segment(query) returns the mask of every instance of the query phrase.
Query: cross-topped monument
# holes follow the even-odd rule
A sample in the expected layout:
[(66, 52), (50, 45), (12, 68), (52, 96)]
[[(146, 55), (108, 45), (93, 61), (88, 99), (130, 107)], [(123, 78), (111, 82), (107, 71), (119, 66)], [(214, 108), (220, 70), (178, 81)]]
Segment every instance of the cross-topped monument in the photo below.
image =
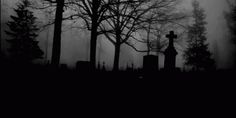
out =
[(175, 35), (174, 32), (175, 31), (170, 31), (170, 33), (165, 36), (169, 39), (169, 46), (174, 47), (173, 43), (174, 45), (174, 39), (178, 38), (177, 37), (176, 33)]
[(164, 53), (165, 55), (165, 59), (164, 66), (165, 70), (170, 71), (174, 71), (176, 67), (175, 68), (176, 60), (176, 55), (178, 54), (175, 48), (174, 47), (174, 39), (178, 38), (177, 37), (177, 35), (173, 33), (175, 32), (173, 31), (169, 31), (171, 32), (167, 35), (166, 36), (169, 40), (169, 44), (167, 48)]

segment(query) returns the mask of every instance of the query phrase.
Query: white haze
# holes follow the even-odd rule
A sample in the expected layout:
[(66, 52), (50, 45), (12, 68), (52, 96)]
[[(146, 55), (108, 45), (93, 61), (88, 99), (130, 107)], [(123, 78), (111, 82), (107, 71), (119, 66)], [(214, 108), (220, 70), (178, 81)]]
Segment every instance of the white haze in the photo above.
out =
[[(228, 31), (225, 20), (223, 15), (224, 11), (228, 11), (228, 7), (226, 1), (227, 0), (199, 0), (202, 7), (206, 10), (207, 18), (207, 33), (208, 40), (210, 44), (210, 49), (213, 53), (217, 63), (218, 68), (230, 68), (233, 63), (232, 58), (233, 45), (231, 43), (228, 38)], [(89, 60), (89, 41), (90, 35), (89, 31), (81, 31), (77, 29), (73, 29), (71, 30), (67, 30), (63, 32), (62, 37), (62, 44), (61, 63), (67, 64), (71, 67), (74, 67), (77, 61), (84, 61)], [(103, 36), (99, 36), (98, 42), (97, 53), (97, 59), (101, 64), (105, 61), (107, 68), (112, 68), (114, 53), (114, 46), (109, 42)], [(134, 52), (129, 46), (123, 46), (121, 50), (120, 63), (121, 68), (126, 68), (127, 65), (131, 65), (132, 63), (137, 67), (142, 67), (142, 56), (146, 54)], [(5, 23), (9, 20), (9, 16), (13, 14), (13, 8), (15, 7), (15, 3), (19, 0), (1, 0), (1, 27), (2, 39), (5, 39), (6, 37), (4, 30), (8, 29)], [(51, 28), (41, 33), (38, 39), (40, 42), (40, 46), (47, 56), (45, 54), (45, 59), (50, 60), (51, 56), (52, 41), (53, 35), (53, 25)], [(183, 61), (181, 52), (180, 51), (177, 57), (177, 67), (183, 67)], [(183, 8), (187, 10), (191, 10), (191, 0), (184, 0), (183, 4)], [(6, 42), (2, 40), (2, 49), (6, 52), (8, 46)], [(160, 58), (160, 67), (163, 67), (164, 59), (163, 55)]]

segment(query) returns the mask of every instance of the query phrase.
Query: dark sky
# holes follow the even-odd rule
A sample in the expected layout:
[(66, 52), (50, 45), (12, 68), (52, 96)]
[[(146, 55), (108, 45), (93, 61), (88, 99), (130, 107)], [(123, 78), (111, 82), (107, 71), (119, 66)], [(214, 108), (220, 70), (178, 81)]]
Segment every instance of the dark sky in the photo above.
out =
[[(199, 0), (202, 7), (206, 10), (207, 18), (207, 33), (208, 41), (210, 44), (210, 49), (213, 53), (217, 63), (218, 68), (229, 68), (232, 64), (232, 53), (233, 47), (228, 38), (228, 31), (225, 20), (223, 15), (224, 11), (228, 11), (228, 6), (225, 0)], [(89, 32), (85, 31), (81, 31), (77, 29), (67, 30), (63, 32), (62, 39), (62, 48), (61, 63), (65, 63), (73, 67), (78, 60), (89, 60), (89, 47), (88, 49), (89, 44), (88, 39), (89, 41)], [(108, 67), (111, 67), (113, 63), (113, 55), (114, 51), (113, 47), (110, 42), (108, 42), (105, 38), (101, 36), (98, 42), (98, 56), (97, 54), (98, 61), (102, 62), (105, 61)], [(122, 46), (120, 63), (121, 67), (126, 67), (127, 64), (131, 65), (133, 63), (138, 67), (142, 66), (142, 56), (145, 54), (135, 52), (130, 48), (126, 46)], [(4, 30), (7, 28), (5, 24), (8, 19), (10, 14), (12, 14), (12, 10), (17, 0), (1, 0), (2, 9), (1, 12), (2, 16), (1, 19), (2, 29), (1, 33), (3, 39), (5, 37)], [(47, 57), (44, 58), (50, 59), (51, 54), (52, 40), (53, 29), (52, 28), (43, 32), (42, 32), (39, 38), (40, 42), (40, 46), (44, 51), (48, 50)], [(191, 10), (191, 0), (183, 0), (181, 9)], [(177, 66), (182, 67), (183, 60), (180, 51), (177, 57)], [(163, 56), (160, 56), (160, 63), (161, 68), (163, 65)], [(7, 44), (3, 42), (2, 46), (5, 50)], [(40, 14), (38, 17), (42, 19)], [(46, 45), (49, 45), (47, 50)], [(70, 25), (66, 27), (70, 28)], [(49, 31), (49, 34), (45, 33)]]

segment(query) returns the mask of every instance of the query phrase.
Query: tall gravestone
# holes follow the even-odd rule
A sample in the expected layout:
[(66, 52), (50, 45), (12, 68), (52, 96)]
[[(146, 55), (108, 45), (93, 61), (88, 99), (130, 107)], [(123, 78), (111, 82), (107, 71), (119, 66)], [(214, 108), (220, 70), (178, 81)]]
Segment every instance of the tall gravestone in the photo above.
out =
[(174, 31), (170, 31), (170, 34), (166, 35), (166, 36), (169, 40), (169, 44), (167, 48), (164, 53), (165, 54), (164, 69), (167, 71), (175, 71), (176, 67), (176, 55), (178, 54), (174, 46), (174, 39), (178, 38), (176, 37), (178, 36), (174, 34)]
[(158, 56), (152, 55), (146, 55), (145, 57), (144, 55), (143, 66), (144, 72), (153, 72), (158, 71), (159, 67), (158, 69)]
[(88, 61), (78, 61), (76, 64), (76, 70), (80, 72), (87, 72), (91, 71), (91, 63)]

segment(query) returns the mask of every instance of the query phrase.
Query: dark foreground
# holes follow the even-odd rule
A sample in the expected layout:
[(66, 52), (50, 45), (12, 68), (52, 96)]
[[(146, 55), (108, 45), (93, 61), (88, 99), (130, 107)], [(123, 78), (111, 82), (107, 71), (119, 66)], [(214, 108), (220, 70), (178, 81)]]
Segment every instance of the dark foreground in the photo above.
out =
[[(41, 115), (46, 112), (55, 115), (63, 113), (67, 110), (70, 112), (76, 112), (80, 111), (88, 116), (93, 115), (98, 116), (99, 111), (106, 107), (109, 111), (103, 111), (105, 114), (110, 113), (113, 115), (120, 115), (120, 113), (114, 113), (114, 108), (127, 111), (127, 113), (137, 114), (138, 111), (132, 112), (135, 108), (140, 110), (143, 112), (145, 109), (149, 112), (153, 112), (157, 115), (163, 112), (165, 116), (168, 115), (172, 115), (176, 116), (176, 114), (168, 109), (171, 109), (181, 114), (191, 113), (190, 116), (200, 115), (199, 109), (200, 110), (210, 114), (219, 116), (223, 109), (229, 112), (226, 114), (222, 113), (224, 117), (230, 113), (233, 105), (235, 89), (235, 71), (231, 70), (219, 71), (205, 73), (203, 72), (193, 72), (189, 73), (185, 72), (173, 73), (156, 72), (152, 73), (144, 73), (127, 71), (121, 72), (80, 72), (62, 69), (55, 71), (42, 67), (17, 67), (1, 66), (1, 76), (2, 97), (5, 104), (4, 109), (9, 111), (10, 116), (14, 112), (16, 116), (34, 114), (30, 116)], [(92, 108), (96, 112), (90, 113)], [(68, 113), (64, 116), (68, 117)], [(180, 109), (184, 107), (184, 110)], [(217, 109), (220, 112), (216, 112)], [(210, 112), (211, 110), (215, 112)]]
[(214, 83), (221, 84), (231, 84), (235, 79), (236, 70), (219, 70), (208, 72), (168, 72), (158, 71), (150, 72), (146, 73), (141, 70), (132, 70), (115, 72), (109, 71), (100, 70), (90, 71), (80, 71), (63, 68), (55, 70), (45, 66), (35, 65), (22, 65), (18, 66), (1, 64), (1, 72), (0, 76), (2, 80), (16, 82), (40, 84), (54, 83), (67, 84), (79, 84), (84, 82), (88, 82), (95, 83), (97, 82), (101, 84), (119, 83), (123, 83), (150, 82), (150, 84), (158, 85), (159, 84), (171, 84), (176, 85), (177, 83), (180, 85), (188, 85), (195, 84), (193, 85), (204, 84), (213, 85)]
[(29, 66), (31, 67), (10, 67), (12, 68), (5, 67), (1, 72), (1, 80), (5, 90), (20, 91), (22, 92), (27, 91), (31, 93), (39, 92), (43, 91), (43, 93), (53, 94), (55, 92), (64, 92), (72, 94), (78, 94), (79, 92), (83, 92), (88, 93), (96, 91), (98, 92), (109, 91), (109, 93), (114, 93), (118, 91), (122, 91), (125, 93), (131, 94), (135, 92), (140, 92), (144, 91), (152, 93), (154, 95), (161, 93), (170, 94), (168, 93), (176, 93), (183, 92), (187, 95), (199, 91), (201, 91), (197, 93), (203, 93), (207, 95), (213, 93), (229, 93), (233, 95), (235, 88), (235, 77), (236, 71), (232, 70), (221, 70), (210, 72), (158, 72), (146, 73), (135, 71), (123, 71), (117, 72), (105, 71), (85, 72), (80, 72), (73, 70), (63, 70), (65, 69), (51, 70), (45, 67), (33, 66), (35, 67)]

